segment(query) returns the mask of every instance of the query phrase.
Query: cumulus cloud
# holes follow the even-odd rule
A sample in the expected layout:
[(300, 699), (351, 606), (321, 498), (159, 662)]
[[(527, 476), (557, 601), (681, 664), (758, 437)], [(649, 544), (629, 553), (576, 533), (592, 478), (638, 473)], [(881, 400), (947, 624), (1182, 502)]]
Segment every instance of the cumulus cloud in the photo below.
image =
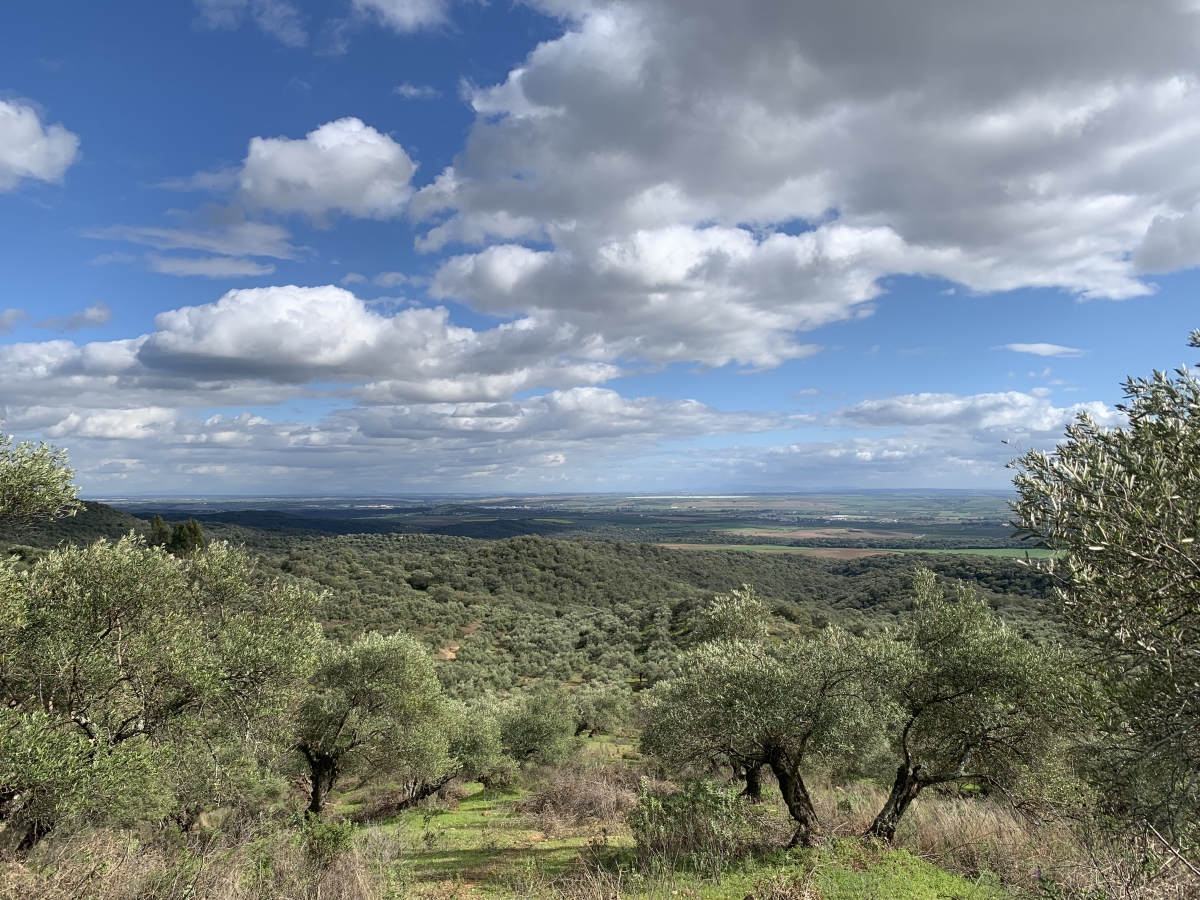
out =
[[(146, 245), (162, 251), (195, 250), (232, 258), (149, 255), (145, 260), (149, 270), (165, 274), (218, 278), (256, 276), (273, 273), (273, 264), (251, 261), (247, 257), (296, 258), (298, 251), (284, 227), (247, 218), (247, 214), (265, 211), (304, 214), (319, 226), (327, 225), (332, 215), (341, 214), (382, 220), (400, 215), (412, 193), (411, 180), (417, 166), (398, 143), (356, 118), (345, 118), (324, 124), (300, 139), (252, 137), (242, 166), (161, 181), (159, 186), (170, 190), (233, 193), (230, 204), (207, 203), (190, 213), (174, 210), (169, 213), (184, 222), (181, 228), (116, 225), (84, 232), (87, 237)], [(117, 254), (109, 254), (98, 261), (118, 261)]]
[(417, 166), (398, 143), (352, 116), (324, 124), (301, 139), (253, 137), (247, 155), (238, 177), (239, 197), (250, 207), (285, 213), (302, 213), (321, 223), (331, 212), (367, 218), (384, 219), (400, 215), (412, 192), (410, 183)]
[(372, 16), (384, 25), (399, 33), (408, 33), (445, 23), (447, 14), (447, 0), (352, 0), (354, 9), (362, 14)]
[(616, 365), (579, 356), (573, 334), (526, 317), (485, 331), (453, 326), (445, 309), (409, 308), (388, 317), (373, 311), (350, 292), (335, 286), (309, 288), (285, 286), (227, 291), (217, 302), (170, 310), (155, 317), (156, 331), (136, 338), (79, 345), (65, 340), (0, 346), (0, 391), (12, 406), (43, 406), (68, 399), (79, 408), (230, 405), (236, 403), (276, 403), (300, 393), (331, 393), (319, 383), (340, 385), (331, 392), (370, 403), (506, 400), (521, 391), (602, 383), (620, 373)]
[(264, 32), (290, 47), (304, 47), (308, 41), (301, 15), (294, 5), (284, 0), (193, 0), (200, 14), (196, 22), (199, 27), (214, 30), (237, 30), (248, 16)]
[(897, 266), (909, 267), (896, 236), (886, 229), (825, 227), (798, 235), (775, 233), (760, 238), (740, 228), (676, 226), (639, 232), (594, 248), (594, 253), (570, 240), (554, 251), (532, 250), (517, 244), (498, 244), (479, 253), (456, 256), (441, 266), (430, 289), (434, 296), (461, 299), (486, 312), (510, 314), (521, 308), (542, 311), (592, 337), (596, 352), (660, 362), (695, 359), (718, 367), (732, 361), (761, 367), (812, 354), (817, 347), (796, 341), (793, 333), (852, 317), (881, 292), (874, 279)]
[(0, 100), (0, 192), (12, 191), (24, 178), (50, 182), (61, 182), (66, 171), (78, 158), (79, 138), (60, 124), (44, 126), (37, 111), (31, 106), (17, 101)]
[[(412, 200), (411, 213), (430, 225), (418, 247), (483, 244), (448, 261), (435, 282), (440, 292), (482, 309), (554, 309), (556, 318), (587, 331), (589, 309), (605, 309), (601, 340), (663, 359), (737, 360), (767, 366), (795, 354), (795, 332), (864, 313), (887, 273), (947, 279), (978, 293), (1024, 288), (1061, 288), (1082, 297), (1131, 298), (1153, 291), (1138, 275), (1193, 264), (1192, 217), (1200, 199), (1200, 70), (1194, 43), (1200, 9), (1168, 0), (1135, 7), (1070, 0), (1062, 3), (919, 2), (901, 7), (865, 0), (829, 5), (667, 0), (547, 0), (539, 6), (563, 20), (563, 36), (541, 43), (502, 83), (471, 90), (477, 120), (465, 150)], [(700, 322), (727, 316), (730, 352), (718, 352)], [(646, 265), (652, 244), (672, 248), (665, 258), (680, 267)], [(855, 248), (842, 256), (825, 251), (836, 242)], [(763, 277), (760, 258), (775, 266), (775, 277)], [(656, 330), (642, 342), (632, 336), (649, 326)]]
[(1009, 343), (1002, 348), (1015, 352), (1023, 353), (1046, 357), (1074, 357), (1082, 355), (1082, 350), (1067, 346), (1050, 343)]

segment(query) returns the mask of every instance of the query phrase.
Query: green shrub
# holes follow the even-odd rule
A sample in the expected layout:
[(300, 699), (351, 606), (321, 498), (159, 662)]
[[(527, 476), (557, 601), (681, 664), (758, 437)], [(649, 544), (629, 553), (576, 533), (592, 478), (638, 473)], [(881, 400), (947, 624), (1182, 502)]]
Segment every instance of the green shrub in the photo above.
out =
[(759, 849), (761, 841), (761, 814), (738, 796), (736, 790), (723, 788), (711, 782), (698, 780), (685, 783), (674, 793), (661, 793), (644, 789), (628, 819), (641, 859), (652, 866), (670, 869), (685, 867), (716, 878), (729, 863), (744, 858)]
[(348, 822), (327, 822), (312, 816), (306, 818), (303, 827), (303, 841), (307, 855), (311, 862), (319, 868), (328, 868), (352, 849), (356, 830), (355, 824)]

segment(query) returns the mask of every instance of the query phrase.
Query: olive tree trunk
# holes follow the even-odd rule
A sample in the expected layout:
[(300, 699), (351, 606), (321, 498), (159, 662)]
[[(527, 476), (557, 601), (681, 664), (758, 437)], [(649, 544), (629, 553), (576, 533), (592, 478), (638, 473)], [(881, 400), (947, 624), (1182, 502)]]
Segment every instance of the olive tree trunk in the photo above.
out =
[(781, 794), (791, 816), (798, 826), (788, 846), (814, 847), (819, 844), (821, 837), (820, 825), (810, 796), (799, 773), (782, 761), (771, 761), (771, 769), (777, 780)]
[(762, 802), (761, 764), (743, 766), (741, 773), (746, 783), (741, 795), (751, 802), (758, 803)]
[(883, 807), (874, 820), (866, 835), (890, 843), (894, 842), (898, 824), (904, 813), (916, 798), (924, 785), (920, 776), (921, 765), (910, 766), (906, 763), (899, 766), (888, 798)]
[(311, 782), (310, 802), (306, 812), (311, 816), (320, 816), (323, 811), (328, 794), (332, 789), (338, 777), (338, 769), (337, 760), (329, 754), (303, 746), (299, 748), (309, 763)]

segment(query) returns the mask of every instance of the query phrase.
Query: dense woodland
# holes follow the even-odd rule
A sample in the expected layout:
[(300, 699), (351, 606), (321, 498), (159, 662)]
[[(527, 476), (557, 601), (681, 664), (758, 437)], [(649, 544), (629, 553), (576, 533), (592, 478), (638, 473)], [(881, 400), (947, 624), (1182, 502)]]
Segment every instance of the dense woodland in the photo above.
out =
[[(466, 696), (478, 690), (514, 688), (533, 679), (550, 678), (573, 682), (630, 680), (640, 687), (662, 678), (694, 626), (696, 612), (715, 596), (751, 583), (772, 609), (776, 634), (805, 633), (834, 624), (858, 632), (886, 627), (913, 605), (912, 572), (924, 565), (944, 579), (970, 582), (1002, 617), (1027, 637), (1052, 637), (1056, 628), (1044, 602), (1049, 583), (1046, 575), (1011, 558), (961, 555), (882, 556), (843, 560), (724, 551), (684, 551), (618, 541), (555, 540), (531, 535), (492, 541), (437, 535), (362, 534), (326, 537), (308, 532), (209, 523), (207, 535), (247, 547), (265, 570), (305, 580), (324, 592), (320, 610), (328, 634), (348, 640), (366, 631), (408, 631), (442, 652), (437, 672), (445, 685)], [(89, 503), (77, 516), (40, 527), (21, 539), (46, 550), (66, 540), (85, 544), (100, 538), (116, 539), (131, 530), (149, 535), (150, 523), (101, 504)], [(15, 544), (19, 558), (32, 559), (38, 555)]]

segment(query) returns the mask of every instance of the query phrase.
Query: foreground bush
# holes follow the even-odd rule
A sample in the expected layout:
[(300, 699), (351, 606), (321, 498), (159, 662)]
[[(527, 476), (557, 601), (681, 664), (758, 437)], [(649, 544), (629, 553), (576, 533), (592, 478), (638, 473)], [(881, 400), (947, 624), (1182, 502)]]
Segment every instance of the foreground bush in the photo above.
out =
[(652, 867), (666, 870), (689, 869), (711, 877), (718, 877), (727, 866), (775, 843), (767, 827), (767, 815), (737, 795), (735, 791), (704, 780), (685, 782), (674, 792), (643, 791), (628, 819), (641, 859)]

